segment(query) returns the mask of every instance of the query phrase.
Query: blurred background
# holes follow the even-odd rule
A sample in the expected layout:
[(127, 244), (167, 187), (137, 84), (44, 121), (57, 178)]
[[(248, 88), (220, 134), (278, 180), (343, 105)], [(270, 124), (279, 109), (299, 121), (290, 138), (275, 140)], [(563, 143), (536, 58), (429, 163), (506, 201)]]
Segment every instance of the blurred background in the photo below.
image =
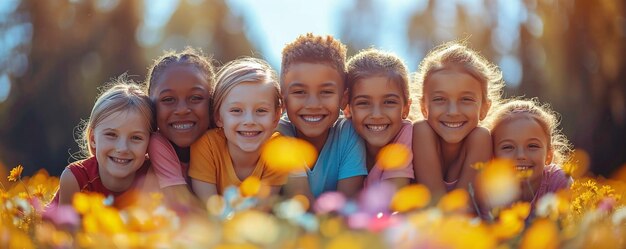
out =
[(507, 86), (505, 96), (537, 97), (561, 113), (563, 130), (576, 147), (590, 153), (592, 173), (608, 176), (626, 161), (626, 2), (619, 0), (360, 0), (335, 1), (329, 0), (304, 1), (282, 0), (58, 0), (49, 1), (27, 0), (1, 0), (0, 5), (0, 171), (22, 164), (27, 176), (42, 167), (53, 175), (59, 175), (78, 150), (75, 140), (76, 125), (88, 116), (101, 84), (125, 72), (137, 81), (143, 81), (149, 64), (166, 49), (181, 49), (187, 46), (197, 47), (213, 57), (218, 65), (243, 55), (265, 58), (278, 70), (282, 46), (304, 33), (331, 34), (349, 46), (349, 56), (363, 48), (374, 47), (395, 52), (405, 60), (411, 71), (415, 71), (420, 61), (429, 49), (443, 42), (456, 39), (467, 39), (472, 47), (500, 66), (504, 73)]

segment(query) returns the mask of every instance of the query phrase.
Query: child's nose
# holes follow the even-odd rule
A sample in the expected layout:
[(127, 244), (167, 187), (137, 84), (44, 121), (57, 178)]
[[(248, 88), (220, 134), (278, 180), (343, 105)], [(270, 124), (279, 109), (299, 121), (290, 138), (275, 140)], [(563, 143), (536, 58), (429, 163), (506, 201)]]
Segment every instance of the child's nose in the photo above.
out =
[(375, 104), (374, 106), (373, 104), (372, 111), (372, 116), (374, 117), (378, 117), (382, 116), (382, 109), (380, 105)]
[(184, 101), (179, 101), (177, 105), (176, 104), (175, 114), (186, 114), (190, 112), (191, 111), (188, 104)]
[(318, 96), (314, 95), (315, 94), (310, 94), (308, 98), (307, 99), (306, 103), (307, 107), (319, 107), (321, 102)]
[(254, 112), (245, 112), (244, 116), (243, 117), (243, 123), (246, 124), (253, 124), (254, 122)]
[(516, 155), (517, 159), (525, 159), (526, 157), (524, 149), (517, 149), (516, 151)]
[(447, 112), (448, 110), (448, 114), (458, 114), (459, 112), (458, 113), (458, 108), (457, 103), (456, 103), (452, 101), (450, 101), (448, 105)]
[(127, 151), (129, 146), (128, 147), (129, 140), (125, 138), (119, 138), (117, 141), (116, 146), (115, 148), (117, 152), (123, 152)]

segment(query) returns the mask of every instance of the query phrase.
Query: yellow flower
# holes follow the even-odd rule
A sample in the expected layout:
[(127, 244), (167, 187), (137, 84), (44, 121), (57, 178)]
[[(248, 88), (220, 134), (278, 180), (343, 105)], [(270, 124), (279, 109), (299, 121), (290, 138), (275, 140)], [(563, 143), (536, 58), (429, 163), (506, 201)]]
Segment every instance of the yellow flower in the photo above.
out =
[(304, 167), (311, 167), (317, 159), (317, 151), (313, 145), (303, 140), (291, 137), (279, 136), (268, 141), (263, 147), (261, 156), (264, 161), (266, 161), (267, 165), (278, 171), (286, 172), (299, 171), (304, 170)]
[(524, 249), (537, 248), (559, 248), (559, 233), (557, 225), (551, 221), (547, 219), (537, 219), (532, 225), (525, 233), (522, 239), (521, 243), (520, 248)]
[(377, 161), (379, 162), (383, 169), (391, 170), (400, 168), (407, 165), (410, 159), (411, 152), (405, 145), (393, 143), (386, 146), (381, 149), (377, 156)]
[(575, 150), (571, 158), (562, 165), (562, 168), (565, 173), (573, 178), (579, 178), (586, 174), (588, 170), (590, 161), (589, 156), (585, 151), (581, 150)]
[(409, 211), (409, 210), (421, 208), (429, 204), (431, 196), (428, 188), (423, 185), (419, 184), (415, 184), (404, 187), (397, 192), (393, 197), (390, 206), (391, 209), (395, 211), (402, 212)]
[(463, 211), (467, 209), (469, 201), (469, 194), (465, 189), (459, 188), (448, 193), (442, 197), (438, 204), (438, 208), (445, 212)]
[(504, 159), (495, 159), (487, 164), (482, 171), (479, 172), (476, 178), (477, 186), (478, 190), (484, 197), (489, 208), (493, 208), (507, 205), (517, 199), (520, 194), (520, 187), (519, 178), (516, 177), (517, 172), (512, 161)]
[(18, 165), (18, 166), (14, 168), (11, 170), (9, 175), (8, 178), (9, 181), (16, 181), (19, 179), (20, 179), (22, 171), (23, 171), (23, 167), (22, 165)]

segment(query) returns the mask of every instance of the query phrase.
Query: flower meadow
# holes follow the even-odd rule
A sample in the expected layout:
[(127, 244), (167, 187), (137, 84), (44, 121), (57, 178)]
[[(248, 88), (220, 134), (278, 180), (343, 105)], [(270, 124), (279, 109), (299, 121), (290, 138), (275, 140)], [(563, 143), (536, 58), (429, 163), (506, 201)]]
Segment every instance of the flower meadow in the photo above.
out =
[[(498, 159), (474, 166), (479, 170), (475, 188), (453, 190), (438, 200), (432, 199), (427, 188), (416, 183), (397, 190), (392, 185), (381, 185), (363, 190), (356, 199), (348, 199), (336, 192), (326, 192), (312, 204), (303, 195), (290, 198), (268, 196), (267, 188), (258, 178), (247, 178), (241, 186), (228, 188), (222, 196), (214, 196), (206, 202), (206, 212), (190, 212), (167, 204), (160, 193), (136, 193), (121, 207), (113, 207), (113, 198), (93, 193), (80, 193), (75, 195), (71, 206), (62, 206), (55, 209), (46, 209), (46, 204), (51, 201), (58, 187), (59, 179), (42, 170), (31, 176), (22, 176), (23, 166), (18, 166), (12, 169), (0, 189), (0, 248), (279, 248), (325, 248), (332, 249), (355, 248), (618, 248), (626, 248), (626, 202), (623, 197), (626, 190), (626, 167), (610, 179), (585, 177), (586, 161), (582, 152), (562, 168), (574, 179), (571, 188), (547, 195), (537, 201), (536, 208), (532, 209), (530, 203), (514, 202), (515, 193), (529, 174), (516, 171), (512, 162)], [(473, 215), (476, 193), (481, 193), (496, 207), (485, 211), (482, 219)], [(290, 159), (301, 160), (308, 157), (287, 152), (285, 157), (274, 155), (276, 165), (290, 165)], [(298, 146), (290, 146), (290, 150), (298, 150)]]

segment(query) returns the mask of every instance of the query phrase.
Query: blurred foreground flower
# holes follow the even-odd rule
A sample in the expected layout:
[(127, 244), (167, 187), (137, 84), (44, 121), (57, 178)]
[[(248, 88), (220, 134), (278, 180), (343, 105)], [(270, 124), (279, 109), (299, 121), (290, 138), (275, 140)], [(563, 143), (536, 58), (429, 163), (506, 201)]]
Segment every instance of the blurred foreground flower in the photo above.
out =
[(431, 197), (428, 188), (423, 185), (419, 184), (415, 184), (413, 185), (406, 186), (397, 191), (392, 199), (390, 206), (391, 210), (401, 212), (405, 212), (410, 210), (422, 208), (429, 204)]
[(16, 181), (20, 179), (23, 171), (23, 166), (21, 165), (19, 165), (17, 166), (11, 170), (9, 176), (7, 177), (9, 181)]
[(518, 199), (521, 191), (519, 178), (517, 177), (518, 173), (515, 168), (514, 164), (511, 160), (501, 159), (495, 159), (488, 163), (477, 175), (476, 179), (478, 190), (480, 194), (490, 208), (505, 206)]
[(310, 168), (315, 162), (317, 158), (317, 152), (314, 146), (304, 140), (285, 136), (279, 136), (268, 141), (263, 147), (261, 156), (267, 163), (267, 165), (281, 171), (286, 172), (298, 171), (302, 170), (306, 167)]
[(377, 162), (381, 165), (383, 169), (390, 170), (402, 168), (402, 167), (407, 165), (407, 164), (411, 159), (412, 153), (405, 145), (393, 143), (383, 147), (379, 152), (377, 156)]
[(577, 149), (572, 154), (571, 158), (564, 163), (561, 167), (565, 173), (575, 179), (584, 176), (589, 168), (590, 159), (588, 153), (581, 149)]

